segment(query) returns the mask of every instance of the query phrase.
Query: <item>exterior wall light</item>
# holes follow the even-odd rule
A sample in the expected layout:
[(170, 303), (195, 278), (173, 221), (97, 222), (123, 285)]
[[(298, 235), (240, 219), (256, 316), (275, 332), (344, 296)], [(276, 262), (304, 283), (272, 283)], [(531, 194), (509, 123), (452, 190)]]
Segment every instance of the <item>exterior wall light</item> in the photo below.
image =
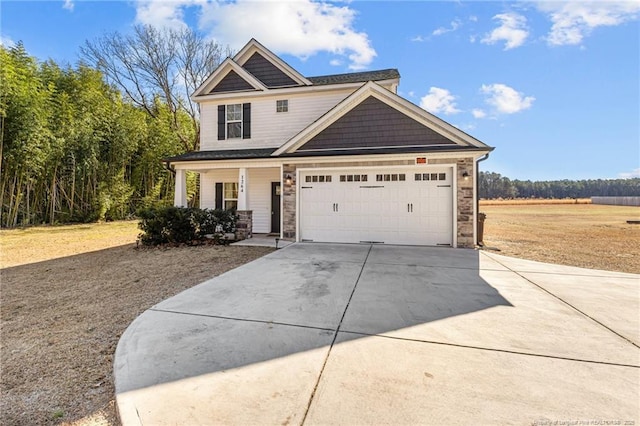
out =
[(464, 171), (462, 175), (462, 176), (465, 181), (469, 180), (469, 176), (470, 176), (468, 172), (466, 171)]
[(284, 176), (284, 180), (285, 184), (290, 185), (292, 184), (292, 175), (289, 173), (285, 173)]

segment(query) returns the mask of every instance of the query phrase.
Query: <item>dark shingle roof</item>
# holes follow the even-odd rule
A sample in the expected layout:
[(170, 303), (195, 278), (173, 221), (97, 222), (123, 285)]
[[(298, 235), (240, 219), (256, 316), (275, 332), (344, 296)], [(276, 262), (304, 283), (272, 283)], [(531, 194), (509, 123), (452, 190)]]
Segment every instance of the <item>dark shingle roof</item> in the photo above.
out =
[(400, 75), (397, 69), (384, 69), (386, 70), (381, 70), (362, 72), (339, 74), (311, 77), (306, 78), (314, 85), (343, 84), (385, 80), (399, 78)]
[[(412, 153), (443, 152), (472, 151), (484, 151), (484, 149), (470, 146), (409, 146), (411, 147), (379, 148), (339, 150), (301, 151), (288, 154), (283, 154), (278, 157), (304, 157), (327, 156), (362, 155)], [(197, 161), (218, 160), (249, 159), (270, 158), (272, 153), (278, 148), (266, 148), (264, 149), (226, 150), (208, 151), (202, 151), (192, 152), (164, 159), (165, 162)]]
[(205, 151), (195, 151), (172, 157), (166, 158), (162, 161), (168, 162), (187, 161), (219, 160), (242, 159), (263, 158), (267, 158), (278, 148), (265, 148), (263, 149), (241, 149), (227, 150)]
[[(281, 157), (304, 157), (327, 156), (346, 156), (369, 155), (398, 154), (441, 152), (452, 152), (467, 151), (471, 152), (480, 151), (485, 151), (485, 149), (471, 146), (410, 146), (404, 147), (375, 148), (338, 150), (304, 151), (299, 151), (288, 154), (282, 154)], [(488, 149), (493, 150), (493, 148)]]

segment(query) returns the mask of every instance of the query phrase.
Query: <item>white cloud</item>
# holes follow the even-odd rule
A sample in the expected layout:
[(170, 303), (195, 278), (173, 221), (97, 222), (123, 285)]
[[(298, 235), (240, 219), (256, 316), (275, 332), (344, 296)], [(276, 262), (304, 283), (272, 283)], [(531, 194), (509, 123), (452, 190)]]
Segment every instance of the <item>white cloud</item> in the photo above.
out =
[(484, 118), (488, 115), (487, 114), (484, 110), (476, 108), (472, 110), (472, 114), (474, 117), (475, 118)]
[(507, 85), (496, 83), (497, 84), (482, 85), (480, 91), (484, 94), (489, 96), (484, 101), (495, 109), (495, 113), (500, 114), (513, 114), (530, 108), (535, 100), (535, 97), (531, 96), (526, 96)]
[(338, 59), (334, 59), (330, 60), (330, 65), (333, 66), (340, 66), (342, 65), (342, 61)]
[(478, 17), (474, 15), (472, 15), (468, 17), (469, 21), (474, 22), (478, 22)]
[(64, 0), (63, 8), (68, 10), (73, 12), (74, 6), (73, 0)]
[(14, 46), (16, 44), (15, 43), (10, 37), (2, 35), (0, 35), (0, 46), (2, 46), (6, 48), (10, 48)]
[(537, 2), (538, 9), (547, 14), (553, 24), (547, 36), (547, 43), (551, 45), (576, 45), (581, 44), (585, 36), (589, 35), (593, 29), (602, 26), (614, 26), (629, 21), (638, 19), (640, 11), (640, 1), (607, 1), (591, 2), (587, 1), (549, 2)]
[(183, 18), (184, 8), (201, 3), (196, 0), (181, 0), (173, 1), (151, 0), (138, 0), (136, 4), (136, 21), (141, 24), (150, 25), (155, 27), (179, 29), (187, 26)]
[(365, 69), (377, 55), (366, 33), (355, 30), (353, 26), (357, 12), (347, 6), (341, 6), (331, 3), (304, 0), (283, 2), (275, 1), (258, 2), (249, 0), (238, 0), (234, 2), (213, 1), (202, 4), (201, 27), (209, 31), (214, 38), (236, 49), (242, 47), (252, 36), (277, 53), (287, 53), (303, 59), (323, 51), (348, 58), (350, 70)]
[(494, 44), (501, 41), (505, 42), (504, 50), (512, 49), (521, 46), (525, 41), (529, 34), (527, 29), (526, 18), (523, 16), (514, 12), (495, 15), (492, 19), (500, 21), (500, 26), (496, 28), (491, 32), (485, 35), (481, 42), (487, 44)]
[(462, 24), (460, 20), (456, 19), (450, 23), (450, 27), (446, 28), (447, 27), (440, 27), (433, 31), (431, 35), (438, 36), (442, 35), (449, 32), (451, 32), (456, 31)]
[(624, 179), (636, 178), (640, 178), (640, 168), (636, 168), (630, 172), (623, 172), (618, 174), (618, 177)]
[(420, 35), (419, 35), (412, 38), (411, 39), (412, 42), (422, 42), (427, 41), (427, 39)]
[(438, 113), (443, 113), (446, 115), (455, 114), (459, 112), (455, 100), (457, 98), (446, 89), (435, 87), (431, 87), (428, 94), (421, 98), (420, 103), (421, 107), (431, 113), (437, 114)]

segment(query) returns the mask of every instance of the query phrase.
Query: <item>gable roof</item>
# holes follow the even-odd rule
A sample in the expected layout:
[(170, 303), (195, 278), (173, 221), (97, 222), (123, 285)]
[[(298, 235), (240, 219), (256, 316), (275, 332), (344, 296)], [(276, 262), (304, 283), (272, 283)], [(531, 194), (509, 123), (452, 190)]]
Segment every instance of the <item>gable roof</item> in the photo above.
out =
[[(395, 147), (419, 146), (430, 149), (436, 146), (453, 147), (457, 146), (490, 150), (491, 148), (485, 144), (374, 82), (368, 82), (328, 112), (288, 141), (274, 152), (272, 156), (318, 150), (340, 150), (338, 143), (349, 139), (349, 133), (356, 136), (347, 148), (362, 150)], [(389, 126), (385, 126), (392, 117), (395, 121)], [(366, 142), (367, 138), (373, 139), (372, 143)]]
[(232, 58), (226, 58), (213, 72), (195, 91), (191, 97), (193, 99), (211, 94), (248, 91), (252, 90), (265, 92), (272, 89), (313, 86), (327, 86), (337, 84), (354, 84), (372, 81), (399, 80), (400, 75), (397, 69), (390, 69), (362, 72), (325, 75), (306, 78), (293, 68), (253, 38)]
[(264, 58), (292, 80), (299, 85), (310, 85), (311, 83), (301, 74), (276, 55), (253, 38), (232, 58), (235, 62), (244, 67), (245, 65), (253, 56), (257, 52)]
[(244, 64), (243, 68), (253, 75), (262, 82), (269, 88), (286, 87), (293, 87), (301, 85), (288, 75), (258, 52), (256, 50)]
[[(242, 80), (246, 83), (247, 87), (251, 87), (255, 90), (260, 91), (267, 90), (266, 86), (247, 71), (230, 58), (226, 58), (217, 68), (196, 90), (192, 96), (192, 98), (199, 96), (208, 94), (216, 90), (219, 84), (233, 71)], [(237, 87), (239, 84), (237, 78), (232, 75), (233, 85)], [(217, 91), (221, 92), (230, 91), (225, 89)], [(227, 82), (222, 85), (226, 87), (229, 83)], [(247, 90), (246, 87), (240, 90)]]

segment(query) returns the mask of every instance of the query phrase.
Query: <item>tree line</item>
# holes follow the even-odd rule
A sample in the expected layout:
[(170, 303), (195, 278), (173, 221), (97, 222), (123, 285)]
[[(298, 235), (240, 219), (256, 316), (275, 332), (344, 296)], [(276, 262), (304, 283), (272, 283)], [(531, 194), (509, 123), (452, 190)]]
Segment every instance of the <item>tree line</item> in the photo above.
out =
[(542, 199), (587, 198), (594, 196), (640, 196), (640, 178), (620, 179), (559, 180), (548, 181), (512, 180), (494, 172), (479, 172), (479, 198), (489, 199), (538, 198)]
[[(47, 223), (83, 222), (127, 218), (143, 207), (173, 204), (174, 176), (162, 163), (163, 158), (198, 149), (199, 131), (199, 111), (188, 95), (220, 62), (222, 51), (216, 43), (205, 40), (188, 30), (157, 30), (147, 26), (138, 26), (132, 35), (126, 37), (115, 33), (86, 44), (81, 51), (82, 59), (76, 67), (62, 66), (51, 60), (41, 62), (28, 54), (21, 42), (9, 48), (0, 45), (0, 153), (2, 158), (0, 172), (0, 227), (10, 227)], [(193, 200), (197, 191), (197, 175), (188, 177), (188, 190)]]

